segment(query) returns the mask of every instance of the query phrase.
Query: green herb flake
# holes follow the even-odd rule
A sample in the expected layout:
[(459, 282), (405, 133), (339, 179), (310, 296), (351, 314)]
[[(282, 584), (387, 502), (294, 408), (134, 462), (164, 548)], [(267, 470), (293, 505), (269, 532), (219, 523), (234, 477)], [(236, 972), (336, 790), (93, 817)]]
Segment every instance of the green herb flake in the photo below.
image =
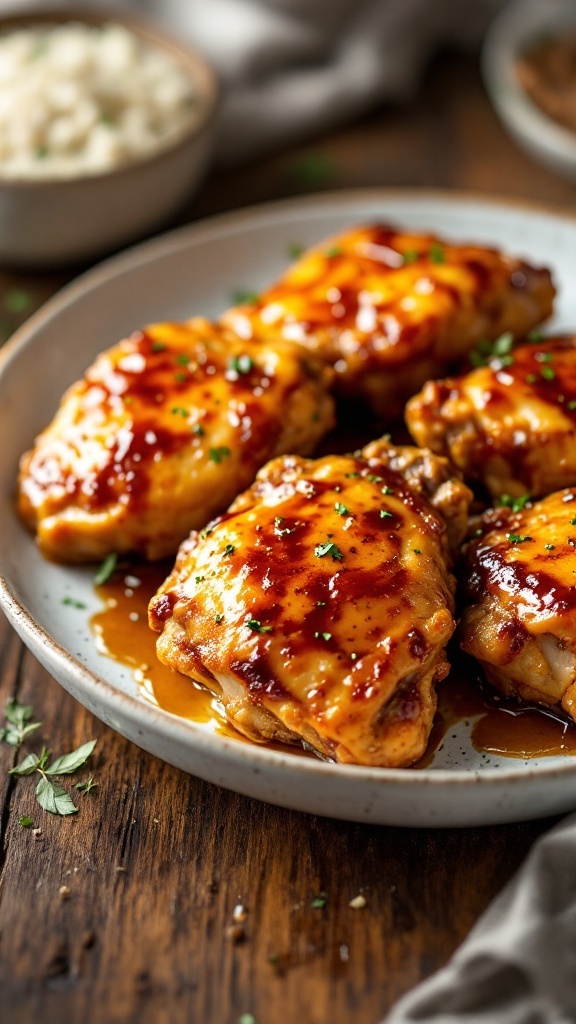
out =
[(74, 784), (74, 788), (86, 796), (100, 785), (96, 782), (95, 782), (92, 773), (86, 779), (81, 781)]
[(183, 407), (176, 406), (171, 409), (171, 415), (178, 415), (187, 418), (189, 415), (189, 410)]
[(217, 614), (214, 620), (216, 624), (220, 624), (223, 620), (224, 617), (223, 614)]
[(250, 356), (246, 354), (241, 354), (231, 358), (228, 364), (228, 369), (240, 375), (246, 375), (250, 373), (254, 366), (254, 362)]
[(4, 295), (3, 306), (5, 311), (10, 314), (15, 315), (20, 315), (24, 314), (32, 309), (35, 303), (30, 293), (26, 290), (22, 288), (9, 288)]
[(246, 622), (247, 627), (253, 631), (261, 634), (270, 633), (273, 631), (273, 627), (264, 625), (257, 619), (251, 619)]
[(537, 362), (542, 363), (551, 363), (554, 357), (554, 353), (550, 352), (544, 352), (540, 351), (540, 352), (535, 353), (534, 358)]
[(24, 815), (19, 818), (19, 823), (22, 828), (28, 829), (33, 827), (34, 823), (32, 818), (28, 815)]
[(532, 385), (538, 382), (538, 376), (534, 374), (528, 374), (530, 375), (526, 375), (525, 380), (526, 383)]
[(336, 165), (334, 161), (328, 154), (311, 151), (297, 158), (292, 162), (291, 169), (293, 177), (299, 182), (307, 184), (322, 184), (334, 179), (336, 176)]
[(190, 355), (185, 353), (181, 353), (177, 355), (176, 360), (177, 363), (183, 365), (188, 365), (191, 359)]
[(350, 658), (352, 661), (356, 661), (358, 658), (358, 654), (355, 652), (351, 652), (350, 657)]
[(225, 446), (219, 446), (215, 448), (210, 448), (208, 454), (210, 460), (217, 464), (220, 464), (224, 458), (229, 457), (231, 453), (230, 449)]
[(570, 520), (570, 525), (576, 525), (576, 518), (574, 518)]
[(384, 495), (393, 495), (394, 493), (393, 489), (387, 486), (385, 486), (381, 489), (381, 493)]
[(429, 257), (431, 261), (436, 264), (441, 264), (445, 263), (446, 259), (444, 250), (442, 246), (436, 243), (431, 246), (429, 253)]
[(168, 348), (165, 342), (159, 341), (153, 341), (151, 345), (151, 350), (155, 353), (159, 353), (164, 351)]
[(358, 472), (351, 472), (346, 474), (346, 478), (358, 478), (360, 477), (360, 473)]
[(318, 600), (315, 602), (315, 606), (319, 608), (321, 607), (325, 607), (327, 603), (325, 600)]
[(570, 400), (567, 404), (567, 409), (570, 411), (575, 411), (576, 409), (576, 400)]
[(332, 636), (331, 632), (325, 632), (315, 631), (313, 636), (317, 639), (321, 638), (327, 642), (331, 640)]
[(292, 243), (288, 248), (288, 254), (291, 259), (297, 259), (303, 254), (305, 250), (304, 246), (298, 243)]
[(328, 901), (328, 895), (324, 892), (322, 892), (312, 898), (310, 902), (310, 906), (314, 909), (324, 909)]
[(227, 557), (228, 556), (232, 555), (235, 551), (235, 546), (230, 543), (225, 544), (224, 553)]
[(551, 551), (555, 549), (555, 545), (553, 544), (546, 544), (545, 546), (544, 544), (545, 550)]
[(510, 508), (513, 513), (521, 512), (532, 499), (530, 494), (528, 493), (518, 497), (514, 497), (505, 493), (498, 498), (498, 506), (503, 507)]
[(195, 578), (195, 583), (198, 584), (204, 581), (205, 580), (205, 576), (203, 575), (196, 575)]
[(401, 253), (403, 260), (404, 265), (408, 265), (414, 263), (419, 259), (420, 253), (415, 249), (409, 249)]
[(527, 535), (522, 535), (514, 533), (510, 533), (506, 535), (508, 540), (512, 544), (517, 544), (525, 542), (533, 540), (531, 539), (533, 538)]
[(192, 426), (192, 433), (195, 435), (200, 437), (205, 435), (205, 431), (202, 425), (197, 423)]
[(69, 596), (67, 596), (61, 600), (62, 605), (72, 607), (78, 610), (86, 610), (87, 606), (84, 602), (80, 601)]
[(383, 481), (383, 477), (382, 477), (378, 475), (370, 474), (366, 476), (366, 478), (369, 482), (376, 483), (380, 483)]
[(380, 510), (379, 514), (381, 519), (393, 517), (393, 513), (387, 510), (381, 509)]
[(232, 293), (232, 302), (236, 305), (243, 305), (247, 304), (252, 305), (257, 304), (259, 300), (259, 294), (250, 290), (239, 288)]
[(189, 374), (183, 372), (179, 372), (175, 374), (174, 379), (176, 383), (184, 383), (190, 380)]
[(549, 381), (556, 379), (556, 374), (554, 370), (551, 366), (546, 365), (541, 368), (540, 374), (543, 379)]
[(343, 552), (338, 548), (336, 544), (329, 540), (323, 544), (319, 544), (315, 546), (315, 556), (321, 558), (330, 555), (334, 561), (342, 561), (344, 557)]
[(94, 582), (96, 586), (100, 586), (108, 582), (115, 572), (117, 565), (118, 557), (116, 553), (112, 553), (107, 556), (94, 575)]
[(349, 511), (347, 507), (340, 502), (335, 502), (334, 508), (338, 515), (345, 516), (349, 515)]
[(421, 549), (417, 548), (413, 548), (413, 552), (418, 555), (419, 555), (422, 553)]

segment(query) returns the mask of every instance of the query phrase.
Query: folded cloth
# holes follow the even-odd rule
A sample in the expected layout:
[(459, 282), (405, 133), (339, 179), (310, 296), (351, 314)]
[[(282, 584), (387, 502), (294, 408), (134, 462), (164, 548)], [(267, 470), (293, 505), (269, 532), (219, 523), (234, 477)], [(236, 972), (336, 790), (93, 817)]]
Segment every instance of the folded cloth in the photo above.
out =
[(440, 44), (477, 45), (489, 21), (503, 0), (286, 0), (116, 0), (144, 11), (181, 33), (189, 35), (210, 59), (224, 85), (215, 158), (224, 163), (239, 162), (277, 147), (316, 135), (355, 117), (383, 101), (407, 99), (414, 93), (431, 52)]
[(537, 841), (525, 863), (516, 876), (493, 902), (446, 967), (416, 988), (397, 1003), (383, 1024), (537, 1024), (573, 1024), (576, 1020), (576, 815), (572, 815)]

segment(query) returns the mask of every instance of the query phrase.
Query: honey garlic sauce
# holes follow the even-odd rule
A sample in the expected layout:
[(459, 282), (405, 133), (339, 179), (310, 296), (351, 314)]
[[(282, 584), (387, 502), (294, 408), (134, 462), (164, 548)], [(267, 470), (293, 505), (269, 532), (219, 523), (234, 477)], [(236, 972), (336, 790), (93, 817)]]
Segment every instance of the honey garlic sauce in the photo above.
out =
[[(147, 625), (147, 605), (172, 566), (168, 563), (135, 564), (113, 575), (111, 580), (95, 589), (106, 607), (92, 618), (92, 627), (99, 651), (131, 669), (143, 697), (167, 712), (192, 721), (210, 731), (247, 743), (251, 742), (229, 724), (217, 695), (159, 662), (155, 652), (156, 637)], [(426, 753), (414, 768), (428, 768), (444, 738), (457, 721), (471, 721), (472, 743), (478, 751), (504, 757), (528, 759), (558, 755), (576, 755), (576, 726), (547, 710), (521, 705), (493, 694), (481, 681), (475, 663), (452, 653), (448, 656), (454, 662), (450, 674), (438, 687), (438, 709)], [(285, 747), (274, 742), (270, 748), (306, 756), (314, 756), (298, 747)]]

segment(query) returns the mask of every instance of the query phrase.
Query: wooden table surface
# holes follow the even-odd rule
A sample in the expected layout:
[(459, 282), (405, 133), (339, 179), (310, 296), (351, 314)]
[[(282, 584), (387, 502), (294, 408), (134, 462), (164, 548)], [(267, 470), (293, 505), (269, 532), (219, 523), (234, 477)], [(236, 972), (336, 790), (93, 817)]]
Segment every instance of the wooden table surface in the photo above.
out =
[[(32, 705), (43, 726), (24, 749), (70, 749), (91, 738), (99, 740), (93, 766), (99, 789), (80, 799), (79, 815), (55, 818), (36, 807), (32, 786), (7, 776), (16, 752), (0, 743), (0, 1019), (13, 1024), (42, 1020), (43, 1024), (184, 1024), (235, 1024), (248, 1013), (260, 1024), (375, 1024), (399, 996), (445, 962), (551, 821), (461, 830), (411, 830), (344, 823), (274, 808), (203, 783), (147, 755), (93, 718), (46, 674), (3, 620), (0, 624), (0, 709), (10, 697)], [(369, 186), (425, 186), (469, 189), (554, 203), (576, 211), (576, 189), (525, 157), (507, 137), (487, 102), (474, 60), (447, 54), (430, 68), (420, 95), (404, 109), (384, 107), (351, 127), (236, 170), (215, 172), (181, 217), (182, 222), (257, 202), (323, 189)], [(0, 270), (0, 330), (5, 337), (36, 307), (78, 271), (29, 275)], [(237, 903), (247, 908), (243, 942), (231, 939), (232, 912)], [(36, 835), (18, 823), (28, 813), (42, 832)], [(311, 907), (311, 899), (322, 891), (328, 896), (324, 908)], [(348, 902), (362, 891), (366, 908), (351, 909)]]

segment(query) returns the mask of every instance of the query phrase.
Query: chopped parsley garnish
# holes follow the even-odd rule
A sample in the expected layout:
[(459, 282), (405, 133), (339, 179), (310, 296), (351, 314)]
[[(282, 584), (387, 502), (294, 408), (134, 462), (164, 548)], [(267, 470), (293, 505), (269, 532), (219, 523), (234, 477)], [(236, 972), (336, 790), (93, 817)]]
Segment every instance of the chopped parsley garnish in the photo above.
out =
[(531, 385), (534, 384), (538, 381), (538, 376), (534, 374), (530, 374), (525, 376), (525, 382)]
[(190, 379), (188, 374), (187, 374), (183, 372), (180, 372), (176, 373), (174, 378), (177, 383), (182, 383), (186, 382)]
[(94, 583), (98, 586), (105, 584), (113, 575), (116, 569), (118, 558), (117, 553), (112, 553), (107, 556), (94, 575)]
[(326, 892), (322, 892), (313, 897), (309, 905), (314, 909), (322, 909), (326, 906), (328, 899)]
[(333, 560), (342, 561), (344, 557), (343, 553), (334, 542), (329, 540), (323, 544), (316, 545), (315, 550), (315, 556), (321, 558), (330, 555)]
[(209, 449), (209, 459), (215, 463), (220, 464), (224, 458), (228, 457), (231, 453), (230, 449), (224, 446), (217, 446), (219, 447)]
[(304, 250), (304, 246), (298, 243), (292, 243), (288, 248), (288, 255), (293, 259), (297, 259), (303, 254)]
[(255, 632), (263, 634), (266, 633), (270, 633), (273, 631), (273, 627), (268, 625), (263, 625), (259, 620), (255, 619), (251, 619), (246, 622), (247, 627)]
[(316, 607), (322, 607), (326, 606), (327, 602), (323, 600), (317, 600), (316, 603)]
[(196, 574), (195, 579), (196, 584), (203, 582), (205, 578), (204, 575), (197, 575)]
[(537, 352), (534, 356), (535, 360), (541, 363), (552, 363), (554, 356), (554, 354), (550, 352)]
[(151, 345), (151, 349), (153, 353), (158, 353), (162, 352), (166, 350), (167, 346), (164, 342), (160, 341), (153, 341)]
[(72, 607), (79, 610), (83, 610), (87, 607), (85, 603), (68, 596), (63, 598), (61, 604), (67, 606)]
[(413, 263), (417, 261), (420, 255), (418, 251), (414, 249), (409, 249), (401, 253), (403, 260), (404, 265), (408, 265)]
[(576, 409), (576, 400), (570, 400), (567, 404), (567, 409), (570, 411), (575, 411)]
[(480, 367), (489, 365), (492, 360), (496, 360), (500, 366), (510, 365), (513, 361), (513, 357), (510, 355), (514, 341), (514, 335), (510, 332), (505, 332), (492, 342), (486, 339), (481, 340), (478, 344), (476, 349), (470, 353), (470, 361), (474, 367)]
[(508, 494), (501, 494), (498, 501), (499, 506), (510, 508), (514, 513), (522, 511), (531, 500), (531, 495), (527, 493), (519, 497), (514, 497)]
[(393, 517), (393, 513), (387, 510), (381, 509), (380, 510), (380, 518), (384, 519), (385, 518)]
[(513, 544), (517, 544), (533, 540), (530, 536), (526, 535), (522, 535), (514, 533), (506, 534), (508, 541)]
[(358, 478), (360, 477), (360, 473), (358, 472), (351, 472), (346, 474), (346, 478)]
[(369, 482), (376, 483), (380, 483), (383, 481), (383, 477), (376, 475), (371, 474), (366, 476), (366, 478)]
[(570, 525), (576, 525), (576, 518), (574, 518), (570, 520)]
[(233, 544), (229, 543), (227, 545), (226, 543), (224, 550), (224, 554), (229, 556), (233, 554), (235, 550), (235, 546)]
[(321, 638), (327, 642), (332, 638), (332, 634), (329, 632), (325, 632), (315, 631), (314, 636), (317, 639)]
[(19, 823), (21, 827), (27, 829), (32, 827), (34, 823), (32, 818), (29, 816), (21, 816), (19, 819)]
[(240, 375), (246, 375), (250, 373), (254, 365), (252, 358), (246, 354), (241, 354), (231, 358), (228, 364), (228, 369)]
[(445, 255), (443, 247), (436, 243), (431, 246), (429, 253), (429, 257), (432, 262), (436, 264), (440, 264), (445, 263)]
[(80, 782), (74, 784), (74, 788), (80, 792), (82, 792), (85, 796), (89, 794), (93, 789), (98, 788), (99, 783), (95, 782), (92, 774), (90, 774), (87, 779)]
[(196, 435), (197, 436), (203, 436), (205, 435), (205, 431), (201, 424), (197, 423), (193, 425), (192, 429), (192, 433)]
[(183, 353), (179, 353), (176, 358), (176, 362), (182, 365), (188, 365), (191, 358), (189, 354)]
[(550, 381), (556, 379), (556, 374), (554, 370), (551, 366), (546, 365), (541, 368), (540, 374), (543, 379)]
[(31, 294), (26, 290), (22, 288), (18, 288), (14, 287), (7, 290), (4, 296), (3, 305), (6, 312), (14, 315), (25, 314), (34, 304)]
[(415, 554), (419, 555), (422, 553), (420, 548), (414, 548), (413, 551)]
[(232, 295), (232, 302), (237, 305), (252, 304), (256, 304), (259, 300), (259, 296), (256, 292), (245, 289), (236, 289)]
[(385, 486), (381, 489), (381, 493), (385, 495), (390, 495), (394, 494), (394, 493), (393, 489), (388, 486)]
[(349, 512), (348, 508), (340, 502), (335, 502), (334, 508), (338, 515), (343, 516), (348, 516)]
[(216, 624), (220, 624), (222, 621), (224, 617), (223, 614), (218, 614), (215, 616), (215, 620), (214, 620)]
[(553, 544), (546, 544), (545, 547), (546, 550), (550, 550), (550, 551), (555, 549), (555, 545)]
[(171, 409), (171, 415), (179, 415), (183, 417), (188, 417), (189, 413), (187, 409), (183, 407), (176, 406)]

